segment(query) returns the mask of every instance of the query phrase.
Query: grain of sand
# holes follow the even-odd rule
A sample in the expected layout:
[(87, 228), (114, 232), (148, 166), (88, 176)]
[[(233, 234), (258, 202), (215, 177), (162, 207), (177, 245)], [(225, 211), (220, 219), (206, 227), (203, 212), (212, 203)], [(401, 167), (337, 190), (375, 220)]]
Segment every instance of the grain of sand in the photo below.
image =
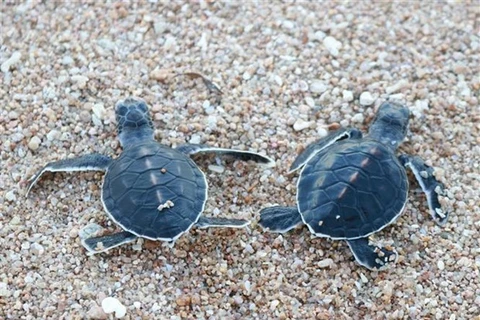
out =
[[(103, 313), (102, 302), (118, 300), (126, 309), (125, 319), (473, 319), (480, 315), (480, 191), (480, 113), (479, 109), (480, 15), (478, 2), (419, 3), (323, 2), (302, 3), (256, 2), (215, 2), (116, 4), (6, 1), (0, 4), (0, 106), (1, 169), (0, 176), (0, 319), (106, 319), (115, 315)], [(405, 103), (412, 111), (410, 132), (400, 151), (420, 155), (436, 168), (438, 178), (445, 183), (448, 197), (442, 200), (452, 213), (444, 229), (430, 219), (424, 198), (413, 178), (406, 211), (395, 223), (373, 236), (372, 240), (391, 244), (399, 251), (399, 261), (385, 272), (371, 272), (357, 265), (344, 242), (312, 238), (305, 227), (283, 235), (264, 233), (256, 224), (260, 208), (274, 204), (294, 205), (297, 176), (285, 174), (300, 149), (337, 126), (354, 126), (366, 131), (378, 105), (388, 97)], [(96, 222), (109, 232), (117, 229), (103, 212), (100, 199), (101, 173), (47, 175), (26, 199), (24, 182), (46, 162), (96, 151), (114, 156), (121, 152), (114, 127), (114, 102), (129, 95), (142, 97), (152, 106), (157, 140), (171, 147), (188, 141), (258, 151), (276, 159), (276, 168), (265, 170), (238, 162), (217, 164), (201, 160), (211, 188), (205, 214), (249, 218), (254, 222), (247, 230), (193, 230), (179, 239), (174, 248), (148, 241), (126, 245), (105, 254), (87, 256), (78, 235), (83, 226)], [(200, 72), (222, 87), (222, 99), (209, 92), (198, 78), (171, 76), (187, 72)]]

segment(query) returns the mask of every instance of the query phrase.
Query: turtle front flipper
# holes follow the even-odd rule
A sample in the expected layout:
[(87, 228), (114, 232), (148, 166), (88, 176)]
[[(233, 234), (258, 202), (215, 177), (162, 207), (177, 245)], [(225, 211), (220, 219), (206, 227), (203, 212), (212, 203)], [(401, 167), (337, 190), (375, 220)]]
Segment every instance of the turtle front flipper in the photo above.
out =
[(232, 149), (212, 147), (207, 145), (197, 144), (182, 144), (175, 149), (187, 155), (191, 155), (201, 153), (214, 153), (221, 156), (229, 156), (242, 161), (253, 161), (259, 164), (264, 165), (268, 167), (272, 167), (275, 165), (275, 161), (268, 157), (255, 152), (249, 151), (244, 151)]
[(209, 217), (205, 217), (201, 216), (198, 220), (195, 225), (195, 227), (200, 228), (220, 227), (237, 228), (241, 228), (245, 227), (250, 224), (250, 221), (249, 221), (242, 219), (217, 218)]
[(290, 168), (288, 173), (291, 173), (299, 169), (305, 165), (314, 155), (335, 143), (338, 141), (346, 139), (358, 139), (362, 138), (362, 134), (359, 130), (352, 128), (348, 128), (344, 129), (340, 129), (335, 131), (313, 143), (307, 146), (303, 152), (299, 154), (292, 164)]
[(41, 177), (43, 173), (47, 171), (52, 172), (62, 172), (85, 171), (106, 171), (112, 160), (109, 156), (107, 156), (100, 154), (95, 153), (74, 158), (61, 160), (49, 163), (36, 173), (29, 181), (26, 194), (27, 198), (31, 189)]
[(357, 262), (361, 265), (371, 270), (381, 270), (385, 268), (388, 264), (396, 261), (398, 256), (397, 252), (393, 249), (389, 250), (389, 249), (377, 247), (378, 246), (369, 245), (368, 238), (361, 238), (353, 240), (346, 240)]
[(290, 207), (274, 206), (272, 207), (265, 208), (260, 211), (260, 218), (259, 223), (262, 228), (266, 230), (271, 232), (282, 233), (288, 232), (290, 230), (303, 223), (301, 215), (296, 207)]
[(444, 225), (448, 218), (448, 212), (443, 210), (438, 198), (439, 195), (444, 195), (444, 188), (443, 184), (437, 181), (433, 174), (433, 168), (425, 164), (425, 163), (420, 157), (407, 155), (404, 154), (399, 157), (400, 162), (406, 167), (410, 168), (426, 196), (431, 216), (438, 225)]
[(134, 241), (138, 237), (132, 233), (125, 231), (120, 232), (104, 236), (94, 237), (89, 238), (82, 240), (82, 244), (90, 253), (94, 254), (107, 251), (113, 248), (121, 245), (127, 243)]

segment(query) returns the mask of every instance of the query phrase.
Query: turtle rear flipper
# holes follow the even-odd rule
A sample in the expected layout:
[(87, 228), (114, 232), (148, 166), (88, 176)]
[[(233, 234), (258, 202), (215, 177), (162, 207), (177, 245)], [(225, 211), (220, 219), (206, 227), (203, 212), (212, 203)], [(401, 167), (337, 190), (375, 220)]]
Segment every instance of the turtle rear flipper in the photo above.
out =
[(138, 237), (132, 233), (125, 231), (120, 232), (104, 236), (94, 237), (89, 238), (82, 240), (82, 244), (89, 252), (93, 254), (107, 251), (113, 248), (121, 245), (133, 241)]
[(272, 167), (275, 165), (275, 161), (268, 157), (255, 152), (238, 150), (233, 149), (212, 147), (207, 145), (197, 144), (182, 144), (175, 149), (185, 154), (190, 155), (201, 153), (214, 153), (220, 156), (229, 156), (235, 159), (243, 161), (253, 161), (259, 164), (264, 165), (268, 167)]
[(108, 156), (96, 153), (92, 153), (94, 154), (89, 154), (79, 157), (61, 160), (49, 163), (36, 173), (29, 181), (26, 194), (27, 198), (31, 189), (45, 172), (63, 172), (86, 171), (106, 171), (108, 167), (112, 161), (112, 158)]
[(307, 146), (303, 152), (299, 154), (292, 164), (288, 172), (291, 173), (299, 169), (305, 165), (314, 155), (323, 150), (327, 148), (338, 141), (346, 139), (358, 139), (362, 138), (362, 134), (359, 130), (352, 128), (348, 128), (344, 129), (340, 129), (335, 131), (313, 143)]
[(195, 226), (199, 228), (222, 227), (237, 228), (241, 228), (245, 227), (251, 223), (247, 220), (241, 219), (217, 218), (209, 217), (200, 217), (196, 223)]
[(371, 270), (380, 270), (385, 269), (388, 264), (396, 261), (398, 256), (397, 252), (394, 249), (390, 250), (371, 245), (370, 246), (368, 242), (368, 238), (361, 238), (353, 240), (346, 240), (357, 262), (361, 265)]
[(265, 208), (260, 211), (261, 217), (259, 223), (263, 228), (271, 232), (282, 233), (288, 232), (290, 230), (303, 223), (301, 215), (296, 207), (290, 207), (275, 206), (271, 207)]
[(400, 162), (406, 167), (410, 168), (414, 174), (415, 177), (426, 196), (431, 216), (438, 225), (444, 225), (448, 218), (448, 212), (443, 210), (439, 201), (438, 195), (444, 195), (444, 188), (443, 184), (437, 181), (433, 174), (433, 168), (425, 164), (425, 163), (419, 156), (412, 156), (404, 154), (399, 157)]

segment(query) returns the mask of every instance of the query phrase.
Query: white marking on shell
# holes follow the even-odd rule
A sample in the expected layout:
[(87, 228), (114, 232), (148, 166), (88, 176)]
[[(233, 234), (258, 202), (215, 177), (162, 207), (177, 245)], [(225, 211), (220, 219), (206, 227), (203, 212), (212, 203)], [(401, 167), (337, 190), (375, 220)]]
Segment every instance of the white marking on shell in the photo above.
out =
[(145, 165), (148, 169), (152, 168), (152, 163), (150, 159), (146, 159), (145, 161)]
[(160, 211), (161, 211), (166, 208), (170, 208), (174, 206), (174, 203), (170, 200), (168, 200), (164, 203), (159, 205), (157, 209)]
[(319, 226), (322, 226), (323, 224), (323, 220), (320, 220), (318, 223)]
[(369, 158), (365, 158), (361, 163), (361, 167), (366, 167), (370, 160)]
[(356, 173), (352, 174), (349, 180), (349, 182), (353, 182), (352, 183), (357, 180), (359, 173), (360, 172), (354, 172)]
[(339, 192), (338, 199), (341, 199), (343, 197), (347, 190), (347, 187), (344, 187), (340, 193)]
[(428, 172), (426, 171), (420, 171), (420, 176), (426, 179), (427, 177), (428, 179)]
[(156, 176), (152, 171), (150, 174), (150, 179), (153, 185), (157, 185), (158, 184), (158, 180)]

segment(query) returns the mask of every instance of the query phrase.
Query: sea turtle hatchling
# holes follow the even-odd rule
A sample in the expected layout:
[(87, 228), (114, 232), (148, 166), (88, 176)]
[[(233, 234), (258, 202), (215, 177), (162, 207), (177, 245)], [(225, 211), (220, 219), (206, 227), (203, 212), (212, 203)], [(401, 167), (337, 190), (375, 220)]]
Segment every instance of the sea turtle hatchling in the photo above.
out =
[(437, 224), (444, 225), (449, 214), (441, 208), (437, 195), (443, 195), (443, 185), (437, 181), (433, 175), (433, 169), (417, 156), (402, 155), (397, 158), (395, 151), (406, 135), (409, 118), (409, 110), (404, 106), (388, 101), (381, 105), (366, 137), (358, 130), (353, 128), (340, 129), (309, 145), (296, 159), (291, 166), (290, 173), (302, 168), (297, 185), (297, 207), (272, 206), (261, 210), (259, 224), (268, 231), (283, 233), (303, 223), (307, 225), (311, 233), (319, 237), (326, 237), (337, 240), (346, 240), (358, 263), (370, 269), (383, 269), (389, 263), (396, 261), (397, 253), (393, 248), (380, 248), (369, 244), (368, 236), (382, 229), (394, 221), (403, 211), (407, 202), (408, 182), (405, 166), (411, 169), (426, 196), (431, 215)]
[(274, 163), (272, 159), (253, 152), (211, 147), (206, 145), (192, 144), (181, 145), (174, 149), (163, 145), (154, 140), (154, 128), (146, 103), (137, 98), (129, 98), (116, 104), (116, 115), (118, 134), (123, 151), (119, 157), (115, 159), (105, 155), (94, 153), (71, 159), (62, 160), (49, 163), (40, 170), (31, 178), (26, 195), (44, 172), (97, 170), (105, 172), (101, 195), (103, 205), (110, 218), (121, 227), (124, 231), (108, 235), (83, 239), (82, 243), (87, 250), (93, 253), (102, 252), (134, 240), (138, 237), (173, 242), (193, 226), (202, 228), (213, 227), (227, 227), (240, 228), (249, 224), (247, 220), (206, 217), (201, 216), (207, 199), (207, 182), (204, 174), (190, 158), (191, 154), (212, 152), (218, 155), (227, 155), (245, 161), (249, 160), (271, 167)]

